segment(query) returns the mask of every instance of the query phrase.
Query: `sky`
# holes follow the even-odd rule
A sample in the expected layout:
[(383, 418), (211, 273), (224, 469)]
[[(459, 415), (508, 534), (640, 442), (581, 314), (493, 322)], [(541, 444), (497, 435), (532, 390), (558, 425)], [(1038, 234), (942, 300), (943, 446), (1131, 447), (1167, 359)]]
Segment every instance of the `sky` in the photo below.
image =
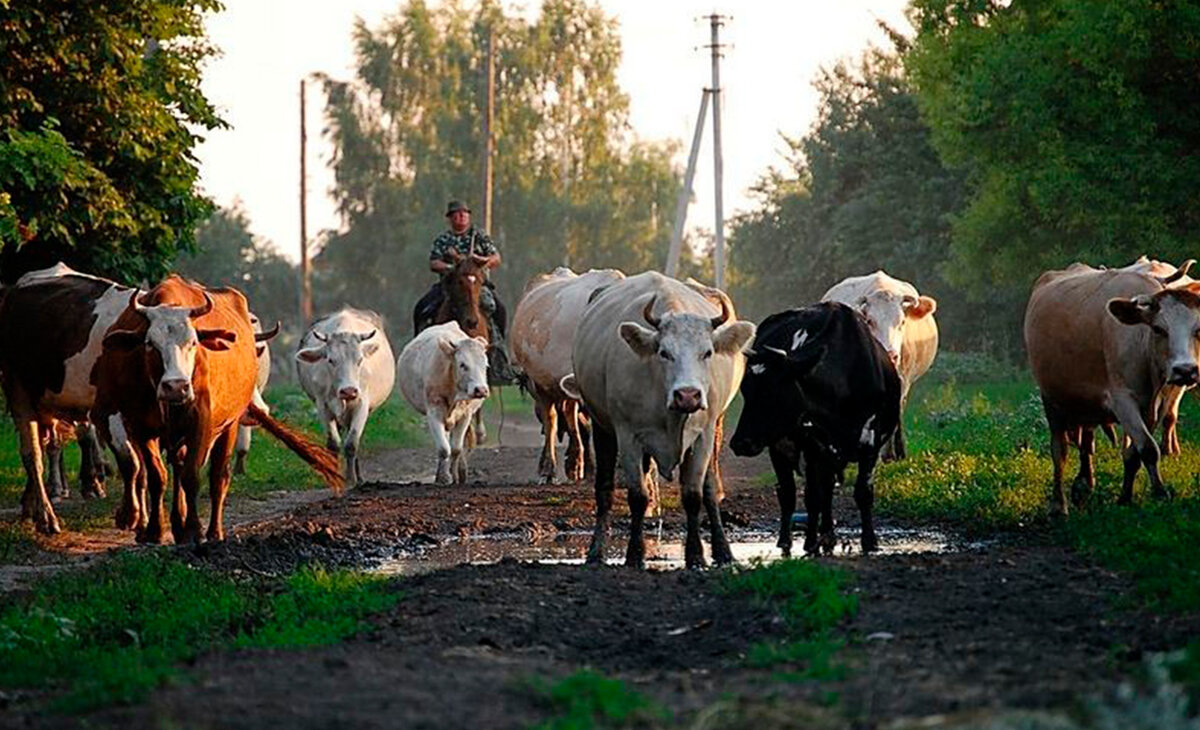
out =
[[(887, 44), (877, 20), (907, 31), (903, 0), (744, 0), (721, 7), (710, 0), (599, 0), (599, 5), (618, 21), (624, 55), (617, 79), (630, 98), (630, 120), (635, 135), (643, 141), (674, 140), (680, 142), (677, 163), (681, 172), (687, 160), (703, 88), (711, 85), (710, 30), (706, 17), (714, 11), (731, 16), (721, 31), (721, 43), (728, 44), (721, 65), (725, 219), (756, 206), (750, 189), (770, 167), (782, 167), (786, 146), (780, 134), (797, 137), (809, 130), (816, 118), (818, 97), (812, 85), (821, 69), (842, 59), (857, 58), (869, 44)], [(226, 10), (208, 19), (208, 35), (222, 53), (206, 67), (202, 88), (232, 128), (208, 133), (198, 149), (202, 190), (222, 206), (241, 201), (255, 234), (273, 243), (284, 256), (298, 261), (300, 242), (299, 183), (299, 84), (314, 71), (349, 80), (355, 73), (350, 33), (356, 16), (374, 28), (402, 4), (397, 0), (226, 0)], [(316, 82), (307, 85), (307, 225), (311, 245), (321, 230), (341, 228), (331, 196), (330, 145), (321, 135), (323, 98)], [(711, 119), (707, 122), (697, 167), (694, 198), (688, 212), (688, 228), (714, 229), (714, 174)], [(506, 10), (534, 17), (540, 3), (503, 1)], [(431, 212), (431, 231), (442, 225), (440, 210)]]

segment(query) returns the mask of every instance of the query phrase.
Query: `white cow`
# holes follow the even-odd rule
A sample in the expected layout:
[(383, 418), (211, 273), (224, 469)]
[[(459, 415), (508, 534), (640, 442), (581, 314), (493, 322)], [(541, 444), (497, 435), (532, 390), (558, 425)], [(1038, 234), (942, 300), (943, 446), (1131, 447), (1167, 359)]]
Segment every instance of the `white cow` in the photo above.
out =
[[(908, 395), (913, 383), (929, 370), (936, 355), (938, 344), (938, 330), (933, 315), (938, 304), (932, 297), (920, 295), (913, 285), (894, 278), (880, 270), (872, 274), (848, 278), (829, 289), (821, 300), (839, 302), (856, 309), (867, 322), (873, 335), (883, 345), (899, 374), (901, 383), (901, 409), (906, 404)], [(898, 427), (893, 441), (885, 450), (885, 456), (902, 459), (905, 455), (902, 427)]]
[(465, 438), (473, 417), (490, 393), (487, 381), (486, 339), (468, 336), (455, 321), (426, 328), (404, 348), (397, 363), (401, 381), (401, 391), (408, 402), (419, 412), (425, 415), (438, 455), (436, 480), (437, 484), (465, 483), (467, 478)]
[(378, 313), (346, 307), (313, 323), (302, 338), (295, 356), (300, 386), (317, 407), (319, 417), (326, 425), (329, 448), (343, 451), (345, 479), (355, 485), (362, 483), (357, 451), (369, 414), (387, 400), (396, 381), (394, 356)]
[[(260, 408), (269, 413), (269, 408), (262, 397), (269, 379), (271, 366), (269, 340), (278, 334), (280, 326), (278, 322), (275, 327), (265, 340), (256, 340), (257, 376), (253, 400)], [(244, 474), (244, 462), (252, 441), (252, 427), (240, 424), (236, 441), (233, 474)], [(262, 334), (263, 330), (260, 319), (252, 311), (250, 315), (251, 323), (256, 334)]]

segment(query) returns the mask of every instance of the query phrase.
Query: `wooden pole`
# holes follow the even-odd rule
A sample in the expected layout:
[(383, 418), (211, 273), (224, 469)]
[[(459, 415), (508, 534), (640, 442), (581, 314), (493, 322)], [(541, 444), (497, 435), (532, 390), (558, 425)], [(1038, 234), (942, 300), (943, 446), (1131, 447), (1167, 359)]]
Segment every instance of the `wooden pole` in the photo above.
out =
[(300, 240), (300, 312), (301, 320), (306, 327), (312, 320), (312, 308), (308, 248), (306, 205), (306, 158), (305, 81), (301, 78), (300, 83)]
[(492, 133), (494, 109), (494, 31), (489, 26), (485, 56), (484, 85), (484, 105), (482, 172), (481, 221), (484, 230), (493, 234), (493, 208), (492, 204), (494, 140)]

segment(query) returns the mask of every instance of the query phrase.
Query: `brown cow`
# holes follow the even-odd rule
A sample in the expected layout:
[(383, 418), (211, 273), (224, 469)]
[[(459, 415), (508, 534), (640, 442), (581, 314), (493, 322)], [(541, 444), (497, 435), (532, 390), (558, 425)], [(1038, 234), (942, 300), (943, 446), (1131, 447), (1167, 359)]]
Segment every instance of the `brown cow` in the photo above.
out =
[[(229, 464), (240, 418), (246, 413), (315, 468), (336, 491), (342, 485), (336, 457), (286, 428), (252, 403), (257, 374), (255, 339), (244, 295), (231, 288), (210, 290), (174, 275), (140, 297), (135, 294), (104, 339), (104, 351), (91, 376), (98, 392), (92, 417), (104, 438), (113, 446), (126, 487), (125, 512), (149, 511), (148, 525), (137, 535), (141, 542), (161, 542), (163, 529), (162, 514), (166, 472), (160, 455), (163, 448), (171, 455), (177, 483), (170, 524), (176, 543), (199, 541), (201, 528), (196, 506), (201, 466), (208, 459), (211, 508), (207, 539), (223, 540), (223, 508), (230, 478)], [(145, 478), (150, 504), (138, 504), (137, 485)]]
[(1080, 471), (1072, 486), (1072, 501), (1080, 505), (1094, 486), (1094, 428), (1119, 422), (1125, 434), (1123, 491), (1119, 502), (1130, 504), (1137, 470), (1145, 464), (1155, 497), (1169, 494), (1158, 473), (1159, 449), (1151, 434), (1158, 420), (1164, 387), (1193, 387), (1200, 378), (1197, 357), (1200, 353), (1200, 283), (1168, 288), (1155, 276), (1128, 270), (1098, 270), (1081, 263), (1064, 270), (1046, 272), (1035, 284), (1026, 312), (1024, 331), (1032, 372), (1039, 386), (1050, 430), (1054, 477), (1053, 509), (1063, 515), (1069, 510), (1062, 484), (1067, 443), (1074, 443), (1080, 448)]

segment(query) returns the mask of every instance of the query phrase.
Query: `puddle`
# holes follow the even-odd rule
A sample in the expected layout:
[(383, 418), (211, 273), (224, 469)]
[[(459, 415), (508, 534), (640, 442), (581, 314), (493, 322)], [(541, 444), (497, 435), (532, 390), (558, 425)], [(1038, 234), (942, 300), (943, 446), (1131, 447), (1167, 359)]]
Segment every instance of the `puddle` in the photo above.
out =
[[(518, 535), (479, 535), (453, 539), (429, 547), (414, 555), (383, 560), (371, 571), (387, 575), (411, 575), (463, 564), (490, 564), (506, 558), (548, 564), (583, 564), (591, 536), (589, 531), (559, 533), (552, 539), (531, 541)], [(957, 552), (980, 548), (983, 543), (969, 543), (937, 530), (920, 530), (880, 527), (876, 530), (882, 547), (876, 555)], [(675, 570), (684, 568), (683, 535), (659, 534), (650, 529), (647, 534), (647, 568), (651, 570)], [(770, 561), (781, 558), (774, 533), (739, 531), (730, 546), (736, 561), (745, 563), (755, 559)], [(857, 529), (839, 528), (839, 543), (834, 556), (859, 554)], [(614, 529), (606, 559), (609, 564), (620, 565), (624, 560), (625, 539)], [(710, 556), (707, 533), (704, 532), (706, 556)], [(795, 544), (798, 551), (803, 538), (800, 533)]]

